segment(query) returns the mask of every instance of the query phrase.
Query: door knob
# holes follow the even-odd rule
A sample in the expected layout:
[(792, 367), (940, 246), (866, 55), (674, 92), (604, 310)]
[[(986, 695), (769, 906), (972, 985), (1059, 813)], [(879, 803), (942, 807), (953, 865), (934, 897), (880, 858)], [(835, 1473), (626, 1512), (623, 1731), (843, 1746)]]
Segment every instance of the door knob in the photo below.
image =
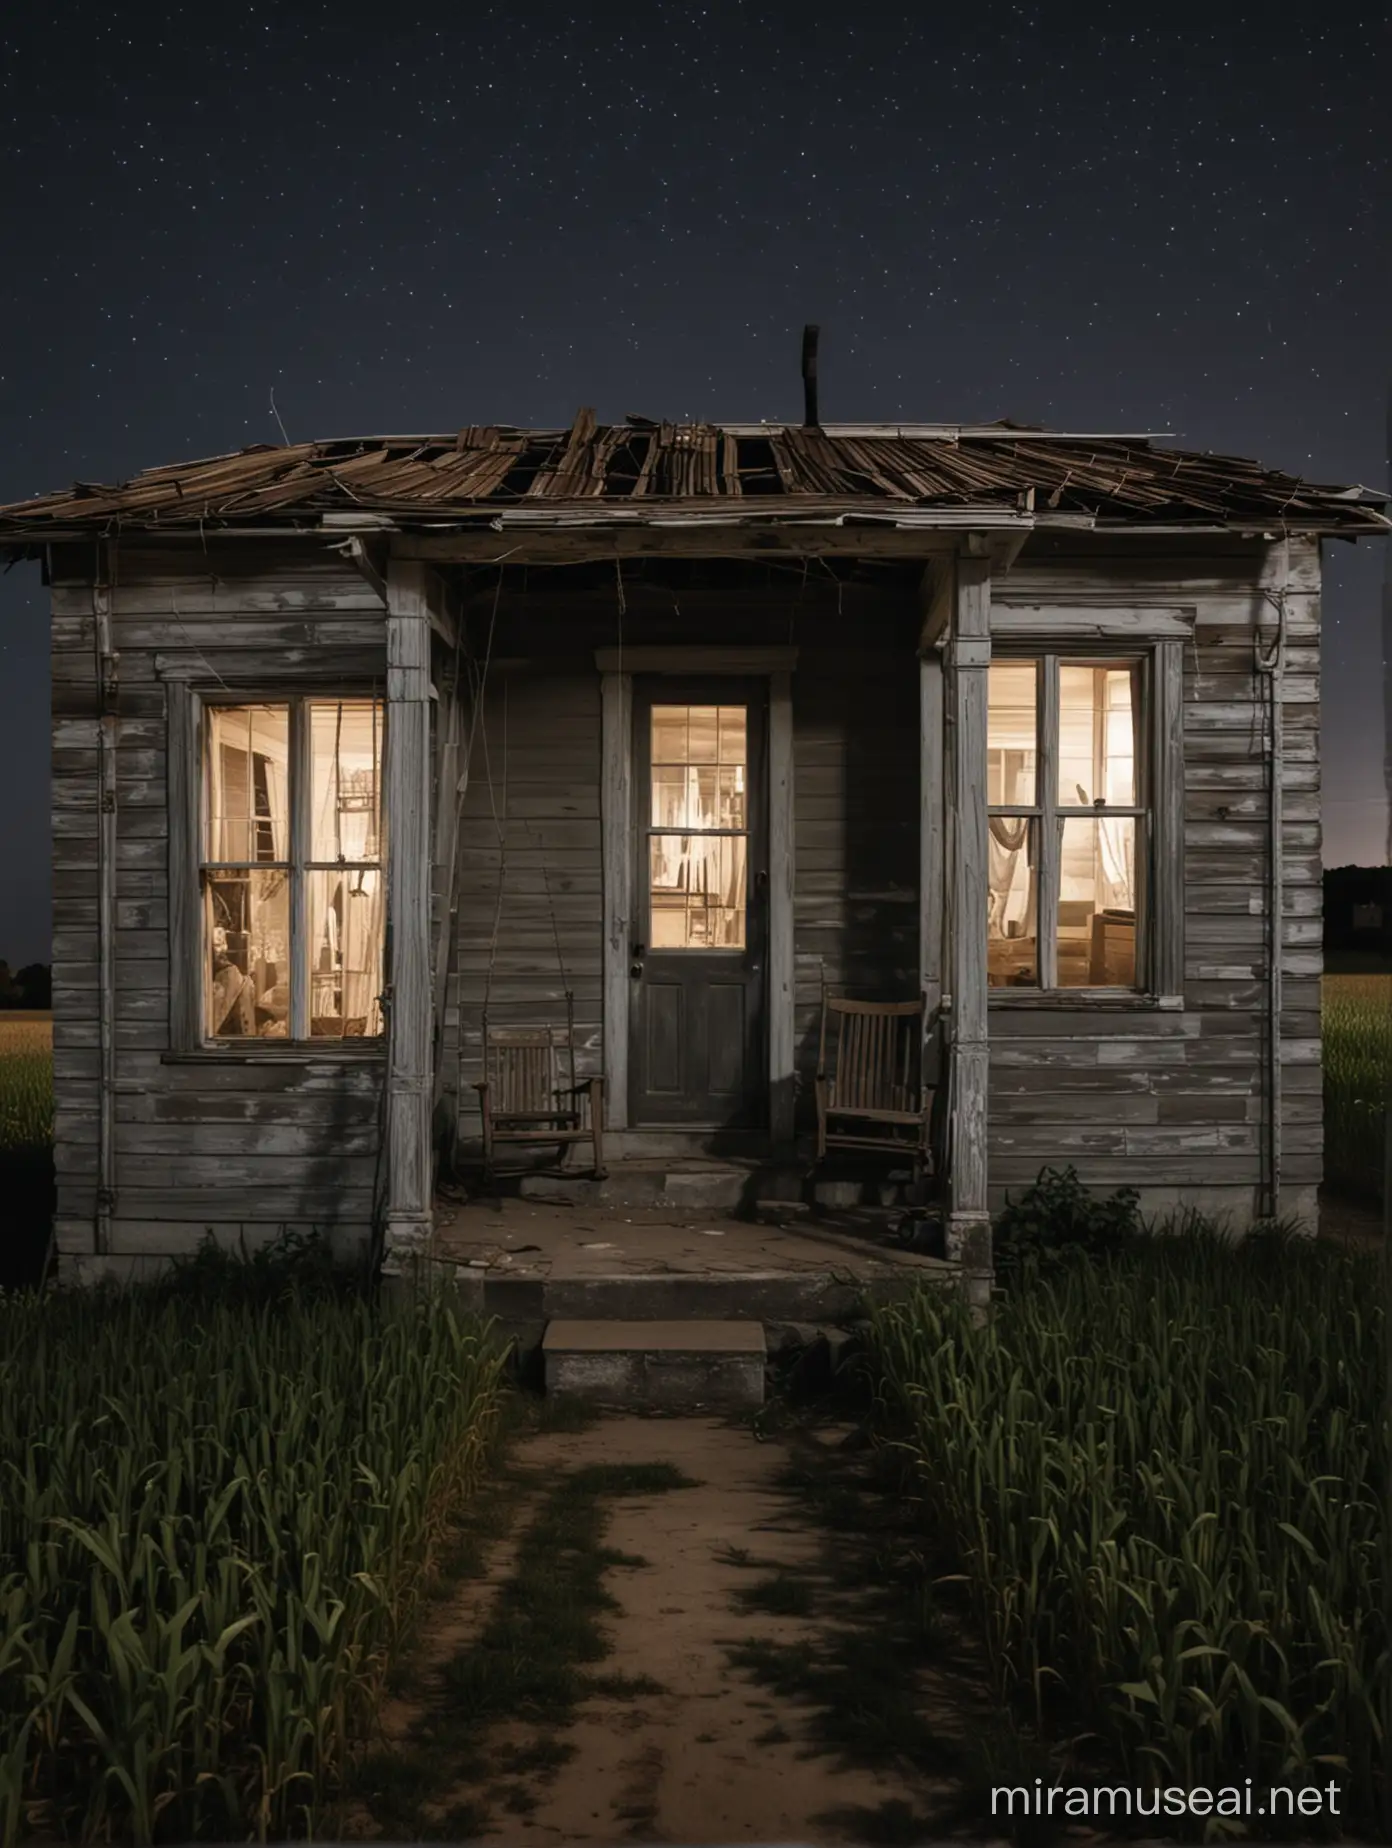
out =
[(639, 943), (632, 945), (630, 973), (632, 979), (640, 979), (644, 972), (644, 964), (645, 946)]

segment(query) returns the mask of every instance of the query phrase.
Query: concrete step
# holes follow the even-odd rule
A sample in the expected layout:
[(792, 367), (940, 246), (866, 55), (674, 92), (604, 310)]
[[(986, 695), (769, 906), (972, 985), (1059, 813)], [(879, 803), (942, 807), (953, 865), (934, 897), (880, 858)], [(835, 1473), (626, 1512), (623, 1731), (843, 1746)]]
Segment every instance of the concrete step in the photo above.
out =
[(873, 1272), (852, 1277), (833, 1262), (824, 1270), (746, 1272), (618, 1273), (607, 1276), (534, 1278), (460, 1266), (453, 1271), (462, 1310), (493, 1322), (526, 1353), (536, 1349), (548, 1324), (575, 1321), (701, 1324), (737, 1321), (768, 1331), (794, 1324), (833, 1325), (861, 1313), (866, 1302), (881, 1304), (906, 1300), (920, 1284), (942, 1281), (944, 1287), (956, 1288), (956, 1271), (946, 1264), (916, 1268), (880, 1266)]
[(767, 1350), (763, 1326), (755, 1321), (696, 1320), (552, 1320), (542, 1340), (545, 1388), (549, 1395), (574, 1398), (610, 1407), (680, 1411), (756, 1408), (764, 1403)]
[(615, 1209), (669, 1205), (694, 1207), (709, 1212), (732, 1212), (753, 1202), (764, 1179), (759, 1163), (696, 1158), (670, 1159), (638, 1158), (614, 1162), (603, 1182), (580, 1174), (542, 1173), (523, 1176), (518, 1187), (522, 1197)]
[(612, 1160), (606, 1178), (598, 1182), (582, 1171), (533, 1173), (520, 1177), (517, 1190), (526, 1198), (613, 1209), (664, 1206), (689, 1206), (712, 1212), (762, 1214), (779, 1203), (806, 1204), (809, 1188), (816, 1207), (833, 1210), (862, 1206), (908, 1206), (912, 1196), (907, 1169), (848, 1176), (809, 1174), (804, 1164), (754, 1159), (644, 1156)]

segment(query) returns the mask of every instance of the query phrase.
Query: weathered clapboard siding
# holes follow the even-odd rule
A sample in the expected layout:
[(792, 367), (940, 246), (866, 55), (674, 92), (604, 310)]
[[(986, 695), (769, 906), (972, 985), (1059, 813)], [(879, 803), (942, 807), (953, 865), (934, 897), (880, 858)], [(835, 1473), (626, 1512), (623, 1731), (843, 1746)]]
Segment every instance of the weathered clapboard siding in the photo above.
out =
[(799, 1128), (809, 1127), (814, 1109), (813, 1091), (823, 989), (868, 999), (912, 999), (919, 990), (919, 686), (916, 664), (917, 611), (892, 594), (860, 593), (851, 609), (824, 611), (805, 626), (793, 685), (795, 1037), (797, 1055)]
[(566, 1025), (566, 990), (573, 994), (578, 1076), (597, 1075), (602, 1065), (601, 1013), (602, 911), (599, 822), (600, 730), (599, 681), (591, 662), (589, 671), (489, 676), (476, 725), (458, 836), (458, 901), (452, 974), (445, 990), (445, 1085), (463, 1141), (473, 1143), (480, 1134), (475, 1084), (482, 1076), (482, 1024), (485, 1007), (492, 1025)]
[(252, 1245), (281, 1225), (332, 1227), (339, 1242), (353, 1245), (370, 1234), (382, 1066), (370, 1057), (279, 1058), (262, 1063), (170, 1060), (169, 832), (164, 669), (182, 663), (208, 681), (265, 691), (314, 671), (350, 684), (380, 684), (385, 671), (384, 610), (375, 590), (340, 557), (323, 548), (210, 543), (205, 551), (122, 547), (100, 568), (90, 548), (58, 549), (52, 575), (55, 1096), (59, 1250), (71, 1257), (93, 1253), (101, 1098), (96, 1002), (98, 974), (97, 863), (99, 731), (95, 668), (94, 578), (99, 567), (109, 601), (112, 645), (119, 656), (115, 727), (114, 1082), (111, 1110), (117, 1196), (109, 1231), (111, 1260), (192, 1249), (207, 1225), (231, 1241), (244, 1229)]
[[(1029, 1183), (1042, 1165), (1072, 1164), (1092, 1186), (1137, 1185), (1149, 1210), (1162, 1211), (1185, 1199), (1244, 1221), (1260, 1209), (1267, 1100), (1269, 789), (1264, 692), (1252, 652), (1259, 624), (1269, 646), (1284, 563), (1279, 547), (1234, 543), (1220, 548), (1179, 541), (1138, 554), (1135, 543), (1097, 540), (1082, 552), (1057, 541), (1031, 544), (995, 594), (1035, 604), (1087, 600), (1178, 605), (1194, 610), (1193, 637), (1184, 647), (1184, 1011), (1156, 1015), (1067, 1013), (1061, 1017), (1001, 1005), (992, 1009), (990, 1136), (992, 1197)], [(1319, 559), (1314, 543), (1291, 544), (1284, 710), (1281, 1080), (1283, 1206), (1308, 1215), (1322, 1170), (1318, 977), (1322, 968), (1319, 801)]]

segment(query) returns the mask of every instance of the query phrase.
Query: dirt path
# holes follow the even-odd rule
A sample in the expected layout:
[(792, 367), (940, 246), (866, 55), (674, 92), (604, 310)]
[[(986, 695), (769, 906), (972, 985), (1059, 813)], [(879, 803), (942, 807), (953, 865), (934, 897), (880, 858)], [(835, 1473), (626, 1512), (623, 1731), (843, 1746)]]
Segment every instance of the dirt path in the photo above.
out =
[[(904, 1634), (887, 1635), (854, 1562), (867, 1545), (860, 1495), (835, 1484), (846, 1471), (845, 1426), (803, 1437), (804, 1485), (827, 1483), (831, 1499), (819, 1510), (786, 1479), (796, 1454), (785, 1440), (760, 1441), (749, 1428), (711, 1420), (608, 1417), (577, 1433), (534, 1433), (514, 1446), (509, 1467), (524, 1488), (510, 1536), (496, 1543), (484, 1577), (465, 1583), (432, 1617), (414, 1688), (383, 1715), (397, 1757), (377, 1760), (377, 1784), (354, 1834), (440, 1836), (527, 1845), (624, 1839), (678, 1843), (922, 1839), (962, 1801), (969, 1742), (992, 1718), (979, 1678), (946, 1636), (933, 1661), (916, 1658), (904, 1679)], [(641, 1481), (656, 1465), (690, 1484), (605, 1498), (603, 1590), (615, 1601), (598, 1623), (607, 1648), (561, 1721), (532, 1717), (549, 1697), (536, 1676), (523, 1677), (533, 1712), (452, 1731), (440, 1712), (476, 1681), (467, 1654), (488, 1621), (508, 1647), (498, 1605), (508, 1600), (527, 1533), (561, 1483), (601, 1468)], [(434, 1788), (417, 1790), (409, 1813), (382, 1805), (394, 1775), (423, 1778)]]

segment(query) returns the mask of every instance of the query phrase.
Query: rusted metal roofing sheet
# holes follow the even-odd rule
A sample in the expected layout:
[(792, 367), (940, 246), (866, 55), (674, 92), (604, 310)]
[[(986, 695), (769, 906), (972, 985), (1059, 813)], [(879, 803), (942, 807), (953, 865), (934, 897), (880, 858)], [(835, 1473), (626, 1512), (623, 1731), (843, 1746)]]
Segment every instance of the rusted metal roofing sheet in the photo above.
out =
[(0, 545), (20, 546), (62, 533), (284, 526), (350, 525), (354, 516), (415, 530), (518, 520), (530, 508), (546, 519), (668, 523), (680, 517), (719, 514), (746, 523), (873, 516), (921, 526), (935, 508), (948, 516), (1027, 517), (1036, 524), (1272, 527), (1349, 533), (1386, 531), (1385, 496), (1362, 489), (1314, 485), (1248, 460), (1162, 448), (1146, 437), (1073, 436), (1009, 424), (965, 427), (769, 426), (648, 423), (598, 425), (593, 411), (582, 410), (568, 431), (470, 426), (446, 436), (347, 439), (281, 446), (257, 445), (233, 454), (148, 470), (121, 485), (90, 484), (0, 508)]

